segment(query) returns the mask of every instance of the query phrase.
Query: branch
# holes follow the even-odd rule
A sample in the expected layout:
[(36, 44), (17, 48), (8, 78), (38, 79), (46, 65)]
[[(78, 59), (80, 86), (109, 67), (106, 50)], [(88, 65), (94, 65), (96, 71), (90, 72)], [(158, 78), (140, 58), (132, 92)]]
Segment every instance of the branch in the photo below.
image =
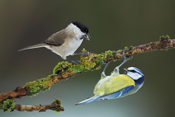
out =
[(80, 73), (87, 71), (91, 71), (100, 69), (102, 64), (102, 61), (106, 62), (106, 63), (112, 60), (114, 61), (119, 60), (123, 58), (123, 52), (125, 49), (125, 55), (128, 57), (132, 55), (159, 50), (167, 50), (175, 47), (175, 39), (169, 39), (171, 38), (167, 35), (165, 36), (161, 36), (159, 41), (155, 42), (151, 42), (143, 45), (135, 46), (136, 47), (130, 46), (128, 49), (126, 46), (124, 50), (112, 51), (107, 51), (104, 53), (100, 54), (90, 53), (83, 49), (82, 52), (85, 53), (85, 52), (90, 56), (81, 56), (80, 58), (80, 62), (77, 64), (73, 64), (66, 61), (60, 62), (55, 67), (53, 71), (53, 74), (48, 76), (45, 78), (39, 79), (35, 81), (27, 83), (22, 87), (24, 88), (18, 87), (14, 90), (6, 93), (0, 94), (0, 102), (5, 101), (3, 100), (9, 99), (20, 98), (24, 96), (30, 96), (38, 94), (40, 92), (48, 90), (52, 85), (57, 83), (63, 80), (67, 79)]
[(64, 111), (64, 109), (61, 104), (61, 100), (57, 99), (55, 101), (54, 100), (52, 104), (45, 105), (41, 105), (41, 104), (37, 106), (35, 105), (24, 105), (16, 104), (15, 106), (15, 101), (12, 99), (7, 99), (7, 100), (2, 102), (1, 104), (0, 102), (0, 109), (3, 109), (5, 111), (11, 112), (15, 110), (16, 109), (18, 111), (22, 111), (20, 112), (27, 111), (29, 112), (34, 111), (45, 112), (45, 111), (50, 109), (51, 110), (56, 111), (54, 112), (59, 112)]

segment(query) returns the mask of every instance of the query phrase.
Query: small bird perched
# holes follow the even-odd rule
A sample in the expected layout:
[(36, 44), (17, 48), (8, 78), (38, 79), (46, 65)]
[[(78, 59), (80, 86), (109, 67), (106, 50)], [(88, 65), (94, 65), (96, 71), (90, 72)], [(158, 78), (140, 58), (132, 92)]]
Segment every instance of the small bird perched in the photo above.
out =
[(64, 29), (55, 33), (52, 35), (46, 40), (39, 44), (34, 45), (30, 46), (24, 48), (19, 50), (20, 51), (31, 49), (44, 47), (51, 50), (53, 52), (60, 56), (65, 60), (66, 60), (66, 57), (70, 55), (74, 55), (77, 53), (74, 53), (78, 48), (81, 44), (84, 38), (88, 40), (90, 40), (89, 37), (90, 39), (89, 31), (88, 27), (84, 24), (80, 22), (75, 21), (73, 22), (72, 22)]
[(131, 57), (127, 59), (126, 58), (124, 53), (123, 51), (124, 61), (118, 66), (117, 66), (111, 74), (110, 76), (106, 76), (105, 73), (106, 67), (107, 67), (109, 63), (107, 63), (101, 75), (101, 79), (99, 81), (96, 85), (94, 91), (94, 96), (89, 98), (85, 100), (80, 102), (77, 104), (76, 105), (84, 104), (92, 102), (96, 100), (105, 100), (119, 98), (124, 97), (131, 94), (135, 93), (141, 88), (144, 83), (145, 78), (144, 77), (143, 73), (138, 68), (134, 67), (130, 67), (126, 69), (123, 70), (125, 70), (125, 74), (119, 74), (119, 68), (126, 62), (131, 59), (133, 58)]

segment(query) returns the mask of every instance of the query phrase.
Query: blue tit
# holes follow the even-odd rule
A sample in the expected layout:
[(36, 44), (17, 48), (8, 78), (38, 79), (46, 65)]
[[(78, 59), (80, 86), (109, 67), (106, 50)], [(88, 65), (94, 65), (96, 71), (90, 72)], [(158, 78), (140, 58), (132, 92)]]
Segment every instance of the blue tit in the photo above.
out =
[(145, 78), (144, 75), (141, 70), (135, 67), (124, 68), (125, 72), (124, 74), (120, 74), (119, 72), (119, 68), (126, 62), (131, 59), (132, 59), (132, 57), (128, 58), (127, 59), (123, 51), (124, 61), (118, 66), (117, 66), (111, 74), (110, 76), (106, 76), (105, 73), (105, 71), (109, 63), (107, 63), (101, 75), (101, 79), (99, 81), (96, 85), (94, 91), (94, 96), (82, 101), (75, 105), (77, 105), (84, 104), (92, 102), (96, 100), (103, 100), (114, 99), (124, 97), (128, 95), (136, 93), (142, 86), (144, 83)]

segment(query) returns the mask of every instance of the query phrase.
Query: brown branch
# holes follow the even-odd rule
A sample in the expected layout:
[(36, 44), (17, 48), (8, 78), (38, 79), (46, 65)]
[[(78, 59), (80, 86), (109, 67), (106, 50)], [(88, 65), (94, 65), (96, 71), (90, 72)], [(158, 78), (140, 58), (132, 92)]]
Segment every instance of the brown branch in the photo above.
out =
[[(145, 44), (137, 46), (133, 46), (135, 47), (131, 46), (127, 51), (126, 49), (125, 55), (128, 56), (139, 54), (143, 53), (148, 52), (159, 50), (168, 50), (174, 48), (175, 48), (175, 39), (169, 39), (168, 36), (161, 36), (160, 39), (160, 41), (154, 42), (152, 42)], [(115, 55), (111, 57), (107, 57), (105, 60), (105, 62), (109, 62), (110, 60), (114, 60), (121, 59), (123, 56), (123, 49), (122, 51), (118, 51), (114, 54)]]
[(11, 91), (6, 93), (0, 94), (0, 101), (2, 101), (8, 99), (21, 98), (24, 96), (26, 96), (26, 95), (28, 91), (28, 89), (19, 87), (18, 87), (13, 91)]
[(58, 104), (54, 102), (54, 103), (46, 105), (37, 105), (39, 106), (31, 105), (21, 105), (19, 104), (15, 105), (15, 109), (18, 111), (23, 111), (21, 112), (26, 111), (30, 111), (28, 112), (34, 111), (45, 112), (47, 110), (54, 110), (58, 112), (59, 111), (64, 111), (64, 108), (59, 106), (59, 104)]
[(51, 110), (64, 111), (64, 108), (62, 107), (57, 107), (56, 109), (57, 104), (55, 102), (54, 104), (44, 105), (34, 106), (36, 105), (19, 105), (21, 104), (15, 105), (15, 109), (18, 111), (23, 111), (21, 112), (26, 111), (30, 111), (28, 112), (34, 111), (45, 112), (45, 111), (50, 109)]
[[(13, 103), (9, 103), (7, 104), (5, 109), (3, 109), (2, 104), (1, 103), (0, 109), (2, 109), (5, 111), (9, 111), (12, 112), (10, 111), (14, 111), (16, 109), (18, 111), (22, 111), (20, 112), (27, 111), (29, 112), (34, 111), (45, 112), (47, 110), (52, 110), (56, 112), (60, 112), (65, 110), (64, 109), (61, 105), (61, 100), (57, 99), (54, 101), (53, 102), (53, 103), (46, 105), (41, 105), (41, 104), (37, 106), (35, 105), (24, 105), (16, 104), (15, 107), (12, 107), (11, 106), (12, 106), (11, 104)], [(10, 107), (11, 107), (11, 108), (10, 110), (9, 109)]]
[[(31, 91), (30, 85), (25, 85), (22, 89), (21, 87), (17, 87), (14, 91), (12, 91), (2, 94), (0, 94), (0, 101), (2, 101), (8, 99), (20, 98), (24, 96), (29, 95), (35, 94), (41, 91), (41, 90), (45, 90), (49, 88), (54, 84), (59, 82), (63, 80), (71, 77), (75, 75), (84, 72), (82, 71), (97, 70), (102, 64), (102, 60), (104, 60), (104, 62), (108, 62), (112, 60), (118, 60), (122, 58), (123, 56), (123, 50), (119, 50), (121, 51), (112, 51), (108, 52), (108, 51), (103, 54), (97, 54), (88, 52), (86, 53), (90, 56), (88, 57), (82, 57), (80, 58), (80, 62), (78, 65), (74, 64), (69, 65), (65, 64), (59, 67), (59, 69), (56, 74), (51, 75), (46, 78), (48, 81), (47, 83), (41, 86), (39, 86), (39, 89), (35, 92)], [(125, 55), (128, 56), (152, 51), (157, 50), (167, 50), (175, 47), (175, 39), (169, 39), (169, 37), (167, 36), (162, 36), (161, 38), (160, 36), (160, 41), (155, 42), (151, 42), (146, 44), (133, 47), (132, 46), (127, 49), (125, 47)], [(43, 79), (41, 79), (36, 81), (41, 82), (45, 80)], [(81, 70), (80, 68), (83, 64), (83, 68)], [(34, 85), (36, 84), (32, 84), (32, 86)], [(99, 58), (101, 57), (102, 59)]]

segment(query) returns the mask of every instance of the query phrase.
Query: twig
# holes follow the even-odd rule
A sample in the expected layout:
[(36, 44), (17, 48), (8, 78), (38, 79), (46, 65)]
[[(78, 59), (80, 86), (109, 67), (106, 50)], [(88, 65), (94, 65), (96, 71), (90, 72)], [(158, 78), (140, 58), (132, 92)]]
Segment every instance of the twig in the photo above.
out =
[(28, 112), (34, 111), (45, 112), (45, 111), (50, 109), (51, 110), (55, 111), (56, 112), (64, 111), (64, 108), (60, 106), (60, 103), (54, 102), (52, 104), (44, 105), (40, 105), (36, 106), (34, 105), (19, 105), (21, 104), (15, 105), (15, 109), (18, 111), (30, 111)]
[[(21, 112), (26, 111), (30, 112), (33, 111), (45, 112), (47, 110), (52, 110), (56, 112), (60, 112), (65, 110), (64, 109), (61, 104), (61, 100), (57, 99), (54, 101), (53, 102), (53, 103), (46, 105), (41, 105), (41, 104), (37, 106), (35, 105), (24, 105), (16, 104), (15, 106), (15, 101), (13, 100), (9, 100), (8, 98), (8, 100), (0, 104), (0, 109), (3, 109), (4, 111), (8, 111), (10, 112), (15, 110), (16, 109), (17, 111), (21, 111)], [(4, 104), (5, 106), (2, 105)]]

